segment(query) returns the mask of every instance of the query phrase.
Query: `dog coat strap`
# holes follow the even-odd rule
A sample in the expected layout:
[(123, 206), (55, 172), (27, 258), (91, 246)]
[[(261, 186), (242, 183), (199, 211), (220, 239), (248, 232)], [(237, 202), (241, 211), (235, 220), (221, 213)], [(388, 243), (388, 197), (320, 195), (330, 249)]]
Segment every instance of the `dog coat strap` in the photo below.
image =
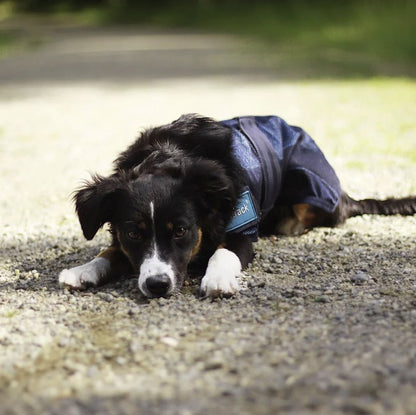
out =
[(254, 148), (260, 161), (262, 173), (261, 190), (261, 199), (259, 200), (262, 213), (268, 213), (273, 206), (276, 200), (276, 196), (279, 192), (281, 176), (280, 166), (276, 158), (276, 153), (265, 134), (261, 131), (257, 125), (255, 117), (239, 117), (238, 120), (241, 131), (244, 133)]

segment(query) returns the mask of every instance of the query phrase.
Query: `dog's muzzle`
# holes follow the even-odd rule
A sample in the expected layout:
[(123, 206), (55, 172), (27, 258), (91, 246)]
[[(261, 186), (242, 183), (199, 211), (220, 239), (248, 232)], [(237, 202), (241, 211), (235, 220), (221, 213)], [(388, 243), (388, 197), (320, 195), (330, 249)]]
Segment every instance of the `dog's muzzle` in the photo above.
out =
[(172, 287), (172, 283), (170, 277), (166, 274), (161, 274), (147, 277), (144, 284), (147, 292), (151, 294), (152, 297), (163, 297), (169, 295)]

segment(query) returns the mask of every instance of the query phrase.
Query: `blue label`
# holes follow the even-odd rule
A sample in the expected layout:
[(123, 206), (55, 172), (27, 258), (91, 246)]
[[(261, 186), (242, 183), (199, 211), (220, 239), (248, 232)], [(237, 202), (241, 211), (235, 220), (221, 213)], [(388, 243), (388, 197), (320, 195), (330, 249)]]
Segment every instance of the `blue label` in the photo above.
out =
[(232, 218), (226, 229), (227, 233), (232, 231), (243, 227), (249, 224), (258, 220), (258, 216), (252, 198), (251, 194), (249, 190), (243, 192), (237, 202), (237, 204)]

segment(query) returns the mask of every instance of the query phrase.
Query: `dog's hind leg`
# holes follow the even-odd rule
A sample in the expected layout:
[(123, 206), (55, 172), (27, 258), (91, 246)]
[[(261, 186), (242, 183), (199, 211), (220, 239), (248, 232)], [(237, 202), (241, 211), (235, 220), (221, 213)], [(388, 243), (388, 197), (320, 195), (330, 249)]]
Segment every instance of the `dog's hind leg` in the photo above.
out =
[[(288, 206), (285, 207), (277, 206), (272, 213), (273, 216), (269, 219), (266, 219), (268, 222), (267, 228), (269, 228), (269, 233), (263, 224), (262, 233), (266, 235), (271, 233), (274, 234), (290, 236), (294, 236), (303, 234), (313, 227), (322, 226), (327, 218), (327, 214), (322, 210), (307, 204), (296, 204), (290, 207)], [(271, 218), (273, 222), (270, 221)]]
[(392, 198), (384, 200), (371, 199), (355, 200), (343, 192), (336, 208), (331, 214), (317, 207), (307, 204), (296, 204), (292, 206), (275, 206), (262, 223), (260, 230), (262, 235), (280, 234), (289, 236), (294, 235), (300, 235), (315, 227), (335, 227), (344, 223), (348, 218), (365, 214), (382, 215), (403, 215), (403, 216), (416, 214), (416, 197), (412, 196), (404, 198)]
[(338, 211), (332, 213), (328, 213), (321, 209), (309, 204), (301, 203), (290, 206), (282, 206), (276, 205), (261, 224), (260, 232), (262, 236), (273, 235), (271, 234), (280, 235), (293, 236), (302, 235), (314, 227), (325, 226), (332, 227), (339, 223), (338, 220), (339, 215)]
[(117, 247), (111, 246), (103, 251), (95, 258), (91, 261), (85, 264), (72, 268), (63, 270), (59, 276), (59, 282), (60, 286), (83, 290), (91, 286), (96, 286), (103, 285), (111, 279), (124, 274), (130, 271), (130, 266), (124, 254)]

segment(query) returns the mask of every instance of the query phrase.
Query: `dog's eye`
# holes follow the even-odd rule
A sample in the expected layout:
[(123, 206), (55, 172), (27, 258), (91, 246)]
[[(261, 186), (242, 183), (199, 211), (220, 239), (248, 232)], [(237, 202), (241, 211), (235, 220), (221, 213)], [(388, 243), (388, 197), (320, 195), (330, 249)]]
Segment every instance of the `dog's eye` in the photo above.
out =
[(141, 235), (138, 230), (129, 230), (127, 233), (128, 238), (132, 240), (139, 240), (141, 239)]
[(180, 226), (176, 228), (174, 232), (174, 237), (176, 238), (180, 238), (184, 236), (187, 232), (187, 229), (184, 227)]

